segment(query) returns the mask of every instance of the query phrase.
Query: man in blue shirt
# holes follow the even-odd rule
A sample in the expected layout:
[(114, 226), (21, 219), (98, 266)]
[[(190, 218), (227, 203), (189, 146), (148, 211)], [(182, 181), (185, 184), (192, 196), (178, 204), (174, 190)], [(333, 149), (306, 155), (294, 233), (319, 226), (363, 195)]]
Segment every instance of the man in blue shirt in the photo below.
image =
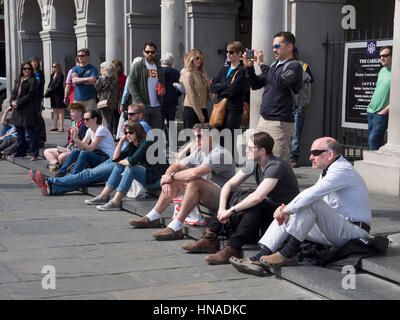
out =
[(90, 54), (89, 49), (85, 48), (78, 51), (77, 55), (79, 64), (72, 69), (72, 81), (75, 85), (74, 98), (74, 102), (78, 102), (82, 103), (85, 107), (87, 111), (94, 110), (97, 108), (96, 101), (96, 90), (94, 85), (99, 75), (98, 71), (93, 65), (89, 64), (89, 60)]

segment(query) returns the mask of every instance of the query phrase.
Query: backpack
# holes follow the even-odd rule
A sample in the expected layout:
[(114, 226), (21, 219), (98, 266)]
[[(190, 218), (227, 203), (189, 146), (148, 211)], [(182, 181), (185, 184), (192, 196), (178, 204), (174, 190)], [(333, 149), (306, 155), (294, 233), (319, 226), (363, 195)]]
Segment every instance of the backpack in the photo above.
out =
[[(292, 63), (299, 63), (302, 67), (303, 71), (302, 84), (300, 90), (296, 93), (291, 86), (289, 89), (292, 95), (293, 101), (293, 105), (299, 107), (303, 107), (310, 103), (311, 95), (311, 78), (310, 74), (306, 72), (306, 70), (308, 66), (309, 65), (303, 62), (294, 60), (292, 61), (284, 64), (282, 71), (283, 72), (285, 72), (288, 66)], [(277, 62), (276, 60), (271, 66), (271, 67), (275, 65)]]

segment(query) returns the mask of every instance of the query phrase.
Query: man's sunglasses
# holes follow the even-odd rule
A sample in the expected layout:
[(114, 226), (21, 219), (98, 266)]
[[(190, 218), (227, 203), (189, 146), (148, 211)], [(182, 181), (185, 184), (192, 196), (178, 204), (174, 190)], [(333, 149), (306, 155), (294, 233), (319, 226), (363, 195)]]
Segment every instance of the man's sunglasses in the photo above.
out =
[(392, 55), (390, 54), (383, 54), (379, 56), (380, 59), (389, 57), (390, 56)]
[(85, 55), (77, 55), (78, 58), (85, 57), (87, 56)]
[(92, 119), (93, 118), (84, 118), (84, 121), (88, 121)]
[(140, 112), (135, 112), (137, 113), (133, 112), (135, 113), (127, 113), (128, 116), (134, 116), (138, 114), (140, 114)]
[(233, 55), (235, 52), (236, 51), (231, 50), (227, 50), (226, 53), (227, 54)]
[(330, 151), (328, 150), (311, 150), (311, 155), (315, 156), (315, 157), (320, 155), (325, 152)]
[(272, 48), (275, 49), (279, 49), (280, 48), (282, 44), (275, 44), (277, 45), (272, 45)]
[(147, 54), (155, 54), (155, 51), (145, 50), (144, 52)]

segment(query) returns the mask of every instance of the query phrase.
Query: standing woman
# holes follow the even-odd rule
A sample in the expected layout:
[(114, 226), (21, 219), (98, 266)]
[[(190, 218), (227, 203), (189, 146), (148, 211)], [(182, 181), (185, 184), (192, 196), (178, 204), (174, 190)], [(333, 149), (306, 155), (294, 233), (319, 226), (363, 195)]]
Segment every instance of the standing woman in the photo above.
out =
[(45, 79), (43, 70), (40, 67), (40, 62), (38, 58), (36, 57), (32, 57), (29, 61), (31, 64), (33, 68), (33, 74), (38, 82), (38, 85), (36, 93), (36, 97), (38, 101), (38, 105), (40, 113), (44, 108), (43, 99), (44, 95), (44, 91)]
[[(217, 94), (216, 102), (220, 102), (223, 98), (228, 98), (226, 109), (226, 112), (223, 124), (219, 127), (217, 129), (221, 130), (225, 128), (231, 130), (232, 143), (234, 140), (234, 129), (239, 129), (241, 123), (243, 110), (243, 99), (245, 84), (245, 69), (241, 63), (241, 58), (244, 51), (242, 43), (238, 41), (228, 43), (226, 54), (228, 65), (222, 68), (217, 75), (212, 81), (210, 87), (212, 93)], [(232, 147), (226, 145), (224, 147)], [(232, 153), (233, 149), (230, 150)]]
[(19, 79), (16, 80), (12, 91), (10, 100), (13, 111), (10, 123), (16, 127), (17, 133), (17, 138), (16, 153), (12, 157), (24, 157), (26, 153), (25, 128), (28, 132), (30, 144), (29, 149), (32, 161), (36, 160), (39, 152), (39, 142), (35, 127), (39, 126), (39, 110), (37, 96), (36, 97), (38, 83), (33, 73), (33, 68), (30, 62), (26, 62), (21, 65)]
[(184, 102), (184, 110), (183, 114), (184, 120), (184, 128), (192, 128), (194, 124), (208, 122), (209, 118), (207, 108), (207, 103), (210, 98), (210, 89), (209, 80), (206, 74), (204, 57), (201, 51), (197, 49), (191, 49), (188, 53), (185, 62), (185, 67), (180, 80), (184, 85), (186, 94)]
[(103, 125), (109, 129), (112, 133), (111, 122), (111, 117), (114, 110), (118, 110), (119, 103), (121, 99), (121, 94), (120, 83), (115, 71), (114, 65), (110, 62), (103, 62), (100, 66), (100, 71), (101, 75), (96, 82), (95, 86), (99, 100), (100, 101), (107, 100), (107, 107), (99, 109), (101, 113), (103, 120)]
[[(121, 103), (127, 78), (128, 77), (124, 74), (124, 70), (122, 62), (119, 60), (113, 60), (112, 62), (115, 68), (117, 76), (119, 80), (120, 84), (121, 95), (121, 99), (119, 104)], [(121, 112), (123, 111), (118, 107), (117, 110), (114, 110), (112, 116), (112, 132), (115, 137), (117, 134), (118, 124)]]
[(72, 139), (76, 147), (69, 154), (66, 160), (58, 172), (57, 177), (65, 176), (69, 167), (75, 162), (75, 165), (71, 171), (71, 174), (75, 174), (81, 172), (85, 167), (87, 162), (91, 167), (95, 167), (109, 158), (112, 157), (115, 147), (113, 138), (109, 130), (101, 124), (102, 120), (101, 116), (97, 110), (90, 110), (84, 114), (84, 118), (85, 124), (88, 128), (84, 138), (81, 140), (79, 136), (79, 129), (75, 127), (71, 128)]
[[(52, 71), (49, 84), (45, 94), (46, 98), (50, 97), (51, 104), (51, 108), (54, 110), (53, 115), (53, 127), (48, 131), (55, 131), (64, 132), (64, 110), (66, 106), (64, 102), (64, 79), (65, 77), (61, 66), (59, 62), (54, 62), (52, 65)], [(60, 119), (60, 126), (57, 130), (57, 123)]]

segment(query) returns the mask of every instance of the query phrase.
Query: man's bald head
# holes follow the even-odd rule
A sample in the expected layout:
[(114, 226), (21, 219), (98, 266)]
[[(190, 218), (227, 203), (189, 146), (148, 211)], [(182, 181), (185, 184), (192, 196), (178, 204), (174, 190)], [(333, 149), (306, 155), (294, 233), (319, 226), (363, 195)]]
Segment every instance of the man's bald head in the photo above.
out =
[(316, 139), (313, 143), (311, 147), (311, 152), (310, 159), (312, 163), (313, 168), (318, 169), (325, 170), (330, 164), (334, 162), (337, 157), (341, 154), (341, 146), (339, 142), (333, 138), (329, 137), (321, 137), (323, 138)]
[[(313, 144), (318, 145), (318, 148), (323, 147), (321, 148), (329, 150), (333, 152), (335, 156), (341, 155), (341, 146), (339, 142), (335, 139), (331, 137), (323, 137), (315, 140)], [(314, 148), (310, 149), (313, 150), (313, 149)]]

